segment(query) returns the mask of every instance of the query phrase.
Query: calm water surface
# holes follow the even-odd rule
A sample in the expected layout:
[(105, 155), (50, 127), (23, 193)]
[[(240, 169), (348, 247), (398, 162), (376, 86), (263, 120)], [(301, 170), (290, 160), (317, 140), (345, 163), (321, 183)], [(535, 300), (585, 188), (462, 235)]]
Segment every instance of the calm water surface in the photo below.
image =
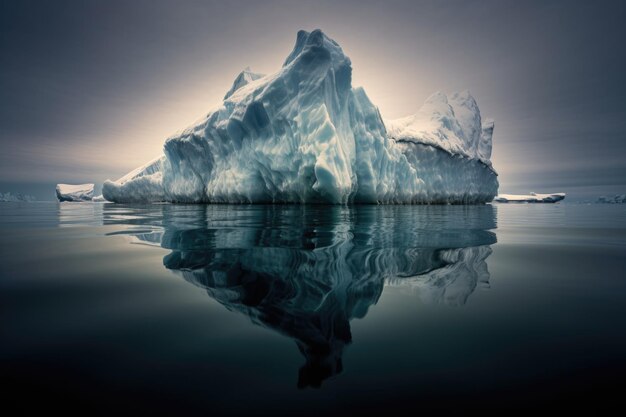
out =
[(156, 205), (131, 206), (82, 203), (0, 203), (0, 367), (5, 407), (14, 402), (25, 412), (41, 409), (92, 414), (160, 413), (277, 415), (464, 414), (475, 410), (516, 412), (551, 406), (561, 410), (598, 411), (618, 403), (626, 368), (626, 207), (617, 205), (362, 206), (350, 207)]

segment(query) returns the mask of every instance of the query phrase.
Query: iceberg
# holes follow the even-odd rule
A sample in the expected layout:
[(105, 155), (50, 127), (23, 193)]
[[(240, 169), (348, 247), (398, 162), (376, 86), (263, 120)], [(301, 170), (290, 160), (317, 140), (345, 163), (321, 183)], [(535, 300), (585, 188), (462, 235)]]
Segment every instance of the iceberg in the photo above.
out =
[(64, 202), (91, 201), (93, 197), (94, 189), (94, 183), (88, 183), (86, 184), (79, 184), (75, 185), (69, 184), (57, 184), (56, 189), (56, 193), (57, 197), (60, 202)]
[(626, 194), (615, 194), (617, 195), (609, 196), (603, 196), (599, 197), (596, 201), (596, 203), (605, 204), (622, 204), (626, 203)]
[(446, 95), (440, 92), (430, 97), (417, 114), (399, 120), (384, 122), (377, 107), (370, 101), (363, 88), (352, 88), (352, 63), (337, 43), (319, 30), (298, 32), (295, 46), (278, 72), (268, 75), (254, 73), (248, 68), (238, 75), (220, 105), (190, 127), (168, 138), (164, 145), (164, 155), (115, 181), (106, 181), (103, 186), (103, 198), (115, 202), (139, 202), (162, 201), (192, 203), (311, 203), (334, 204), (368, 203), (389, 204), (484, 203), (492, 200), (498, 189), (497, 175), (490, 162), (493, 121), (482, 121), (478, 105), (469, 92)]
[(224, 100), (227, 100), (234, 92), (238, 90), (242, 87), (264, 76), (264, 74), (255, 73), (251, 71), (250, 67), (247, 67), (237, 76), (230, 90), (225, 94)]
[(14, 193), (8, 192), (4, 193), (0, 192), (0, 202), (31, 202), (37, 200), (34, 196), (18, 193), (12, 194)]
[(527, 195), (501, 194), (495, 197), (494, 201), (502, 203), (508, 203), (512, 202), (517, 203), (555, 203), (564, 199), (566, 195), (565, 193), (539, 194), (532, 192)]

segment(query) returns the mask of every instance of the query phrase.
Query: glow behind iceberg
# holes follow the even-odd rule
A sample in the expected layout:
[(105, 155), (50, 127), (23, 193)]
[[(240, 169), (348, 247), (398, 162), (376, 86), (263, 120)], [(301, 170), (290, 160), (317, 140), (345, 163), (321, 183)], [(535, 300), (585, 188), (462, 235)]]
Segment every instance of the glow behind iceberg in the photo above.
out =
[(482, 123), (478, 105), (468, 92), (447, 97), (442, 94), (433, 96), (419, 113), (403, 121), (389, 122), (390, 134), (377, 109), (371, 102), (362, 88), (351, 88), (352, 69), (350, 60), (338, 44), (319, 30), (310, 33), (300, 30), (293, 50), (277, 73), (263, 76), (247, 69), (238, 76), (221, 105), (195, 124), (166, 140), (163, 157), (135, 170), (115, 182), (107, 181), (103, 187), (103, 195), (107, 200), (117, 202), (152, 201), (232, 203), (317, 203), (336, 204), (359, 203), (458, 203), (479, 203), (491, 201), (498, 191), (497, 175), (489, 163), (493, 122)]

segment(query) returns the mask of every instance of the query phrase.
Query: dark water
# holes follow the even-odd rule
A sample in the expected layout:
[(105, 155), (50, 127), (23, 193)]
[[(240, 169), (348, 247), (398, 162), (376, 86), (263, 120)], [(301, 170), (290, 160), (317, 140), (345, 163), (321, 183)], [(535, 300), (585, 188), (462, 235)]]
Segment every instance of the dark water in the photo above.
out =
[(513, 412), (553, 409), (599, 412), (619, 403), (626, 369), (626, 207), (603, 205), (370, 206), (346, 207), (158, 205), (130, 206), (107, 204), (0, 203), (0, 358), (3, 405), (17, 404), (24, 413), (37, 410), (106, 414), (165, 413), (177, 414), (332, 415), (466, 414), (476, 410)]

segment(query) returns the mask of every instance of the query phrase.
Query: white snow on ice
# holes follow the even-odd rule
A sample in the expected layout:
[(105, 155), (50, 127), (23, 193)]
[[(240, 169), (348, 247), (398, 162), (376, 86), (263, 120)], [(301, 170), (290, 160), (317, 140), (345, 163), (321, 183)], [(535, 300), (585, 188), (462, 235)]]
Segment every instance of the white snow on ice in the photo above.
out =
[(472, 159), (476, 159), (490, 165), (491, 145), (494, 123), (491, 119), (486, 119), (483, 124), (477, 103), (468, 90), (460, 93), (455, 93), (449, 96), (440, 92), (431, 95), (420, 109), (413, 115), (398, 119), (385, 121), (389, 136), (395, 140), (432, 145), (453, 154), (462, 155)]
[(56, 193), (58, 200), (62, 202), (67, 201), (73, 202), (80, 201), (91, 201), (93, 197), (94, 189), (94, 183), (87, 183), (85, 184), (78, 184), (74, 185), (70, 184), (57, 184), (56, 189)]
[(534, 203), (554, 203), (560, 201), (564, 199), (566, 195), (565, 193), (539, 194), (532, 192), (530, 194), (526, 195), (504, 194), (500, 194), (494, 198), (494, 201), (499, 202), (506, 203), (511, 202)]

